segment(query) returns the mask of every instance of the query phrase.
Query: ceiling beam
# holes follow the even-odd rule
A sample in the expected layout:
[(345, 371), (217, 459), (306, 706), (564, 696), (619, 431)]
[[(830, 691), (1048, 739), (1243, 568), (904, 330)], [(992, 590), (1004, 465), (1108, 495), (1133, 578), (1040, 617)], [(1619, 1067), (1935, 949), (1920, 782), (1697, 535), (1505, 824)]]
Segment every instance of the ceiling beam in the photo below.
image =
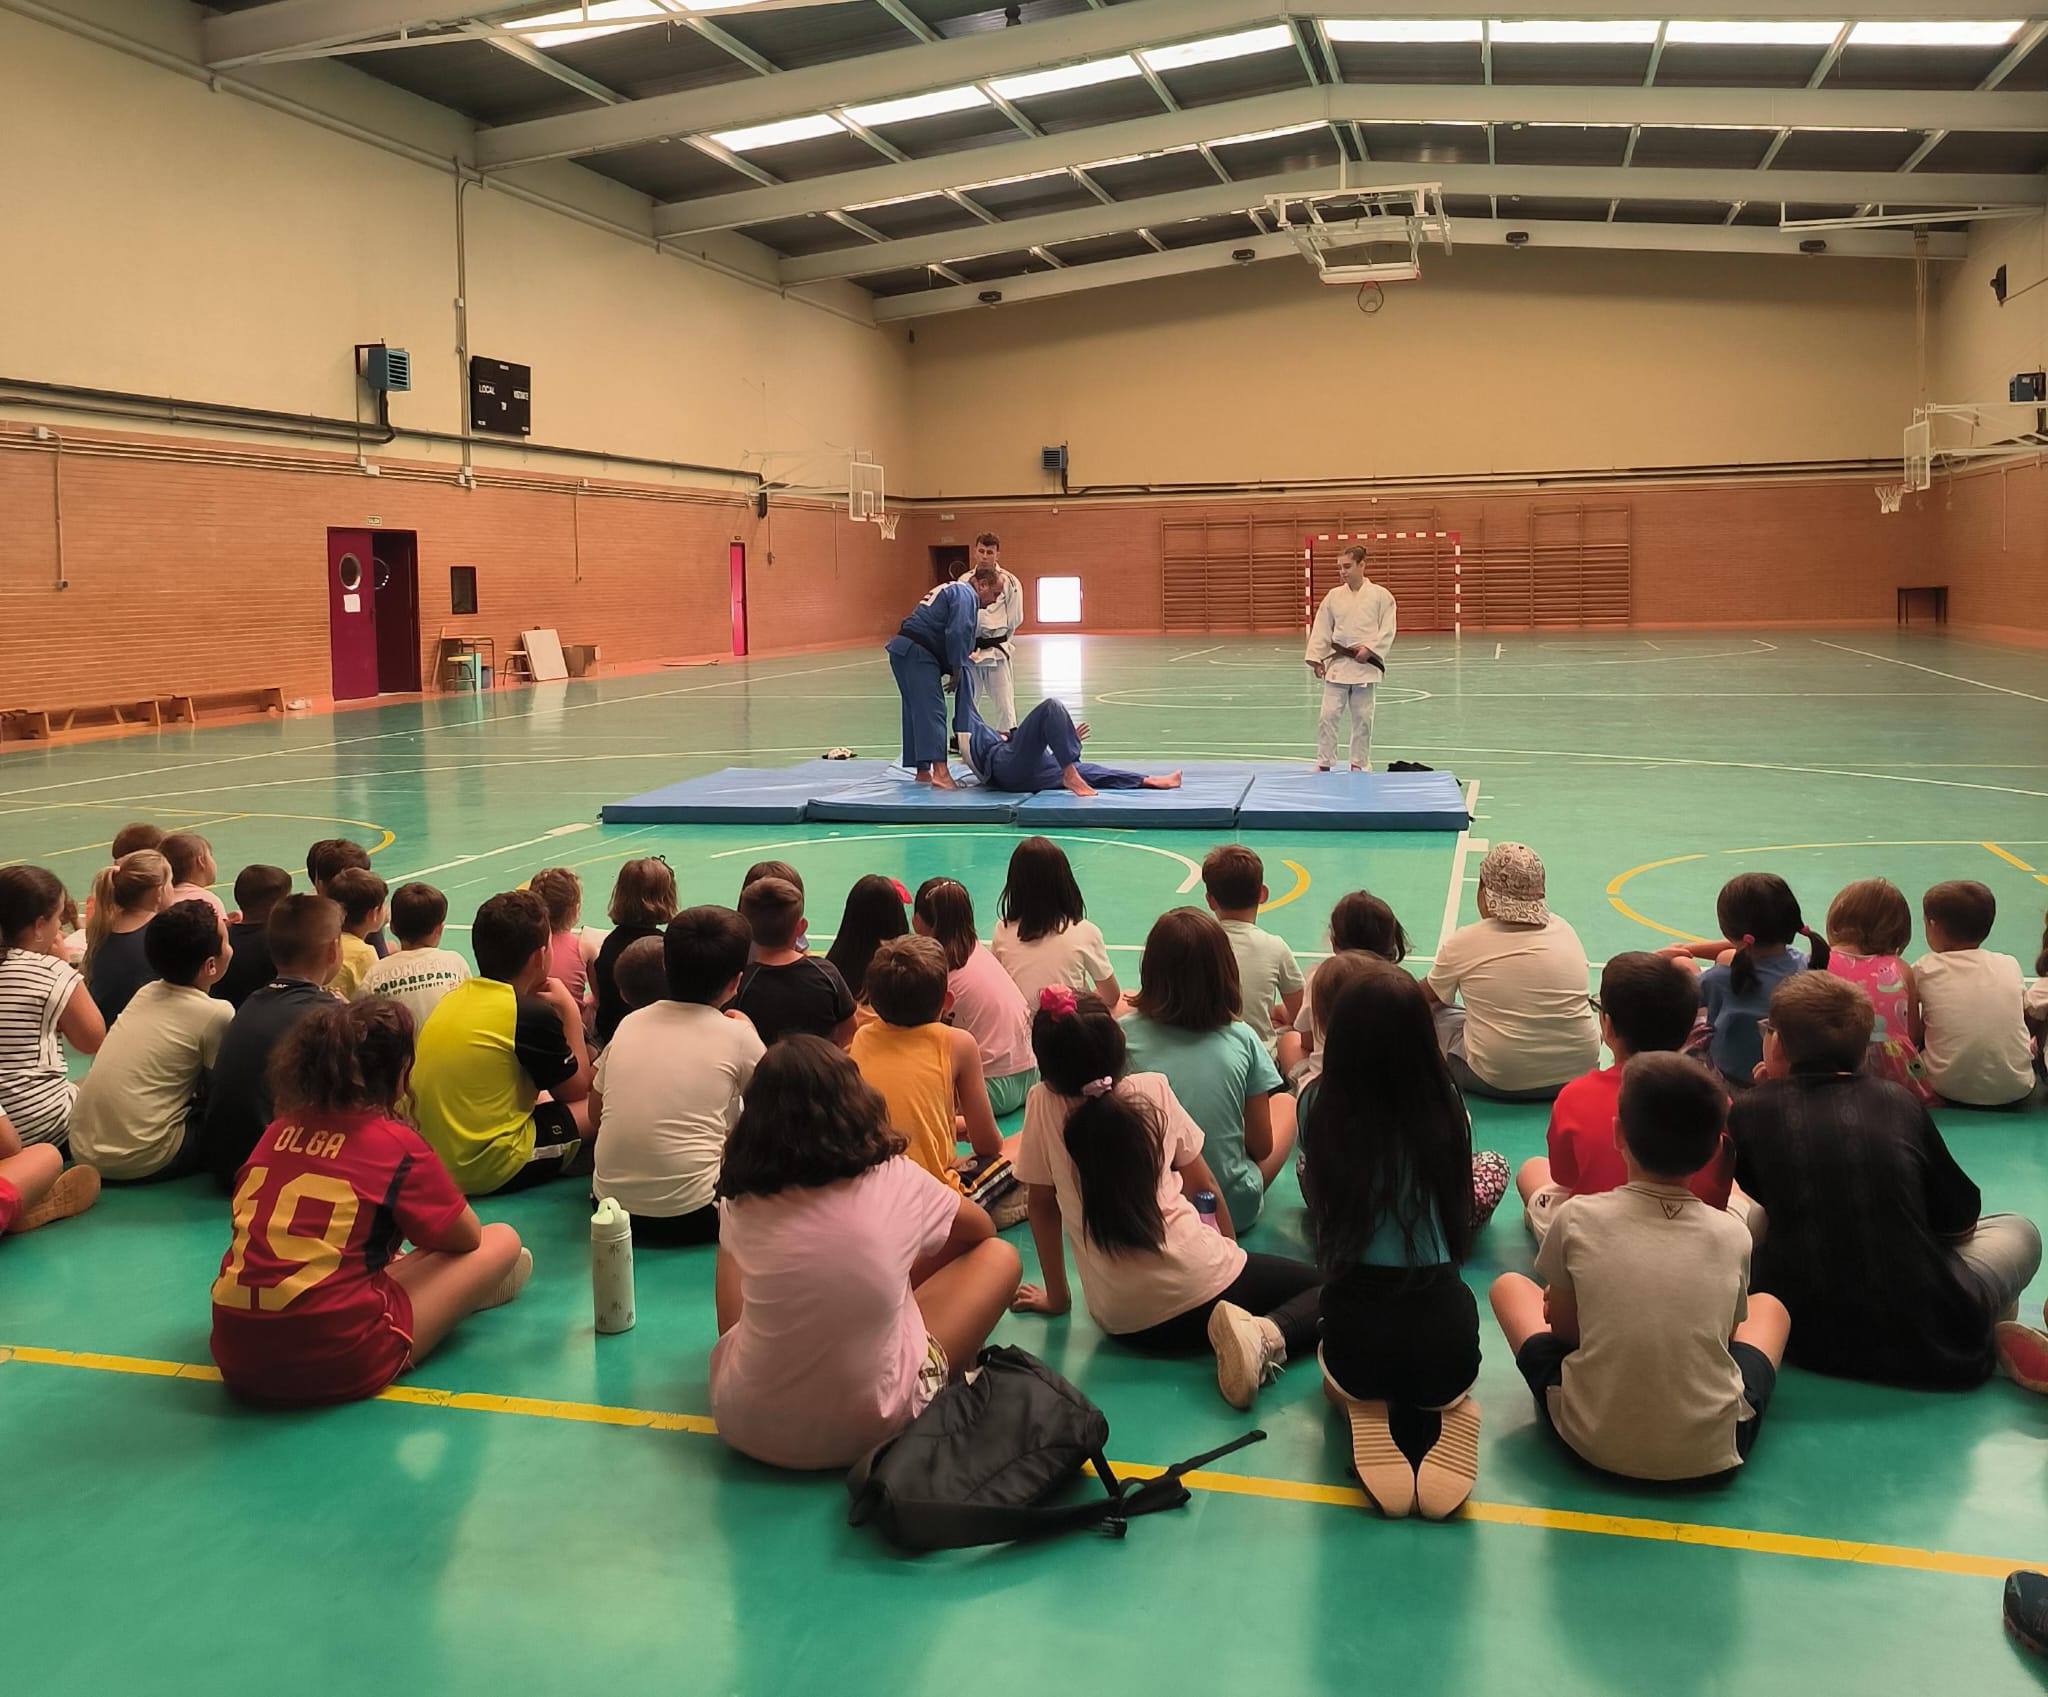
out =
[(412, 31), (526, 11), (546, 10), (545, 4), (493, 4), (488, 0), (274, 0), (269, 4), (231, 13), (209, 15), (202, 20), (202, 56), (210, 68), (219, 69), (258, 60), (277, 60), (308, 55), (402, 31)]
[[(478, 163), (489, 169), (602, 150), (683, 134), (748, 126), (808, 113), (961, 85), (1243, 28), (1274, 19), (1380, 17), (1386, 8), (1353, 0), (1130, 0), (1125, 4), (806, 67), (754, 84), (727, 84), (649, 97), (602, 111), (561, 115), (483, 129), (478, 136)], [(1859, 0), (1858, 15), (1867, 18), (1982, 18), (1994, 9), (1996, 0)], [(1516, 16), (1590, 18), (1640, 15), (1640, 0), (1516, 0)], [(1810, 16), (1812, 0), (1737, 0), (1727, 13), (1757, 19)], [(1402, 16), (1463, 17), (1471, 15), (1471, 0), (1399, 0)], [(335, 11), (377, 5), (403, 10), (394, 0), (335, 0)], [(278, 4), (329, 9), (318, 0), (278, 0)]]
[(1247, 211), (1273, 195), (1439, 180), (1446, 194), (1728, 202), (1877, 203), (1902, 206), (2048, 205), (2048, 177), (1986, 174), (1524, 166), (1423, 166), (1396, 163), (1313, 170), (882, 243), (869, 248), (787, 258), (778, 269), (785, 285), (864, 275), (1131, 231), (1141, 225), (1158, 230), (1176, 221)]
[[(958, 186), (963, 173), (985, 180), (1033, 174), (1317, 121), (1397, 123), (1418, 121), (1604, 123), (1629, 126), (1722, 124), (1774, 129), (1799, 127), (1941, 129), (2026, 132), (2048, 129), (2048, 93), (1865, 90), (1347, 84), (1278, 93), (995, 145), (972, 151), (812, 178), (770, 190), (741, 191), (660, 206), (654, 211), (657, 235), (675, 236), (931, 193)], [(1411, 174), (1427, 177), (1432, 170), (1418, 164)]]
[[(877, 322), (904, 321), (985, 307), (978, 297), (988, 289), (1001, 292), (1003, 308), (1026, 301), (1278, 258), (1301, 260), (1288, 236), (1272, 234), (1036, 273), (878, 298), (873, 306)], [(1458, 220), (1454, 232), (1459, 246), (1505, 246), (1509, 230), (1526, 231), (1531, 238), (1522, 251), (1579, 250), (1714, 252), (1805, 258), (1798, 246), (1810, 233), (1743, 226), (1548, 221), (1521, 224), (1508, 220)], [(1913, 259), (1914, 247), (1910, 231), (1841, 231), (1828, 234), (1825, 257)], [(1928, 238), (1930, 258), (1959, 261), (1966, 255), (1967, 237), (1939, 233)], [(1425, 251), (1423, 286), (1427, 286), (1430, 257)], [(1249, 250), (1252, 260), (1236, 258)]]

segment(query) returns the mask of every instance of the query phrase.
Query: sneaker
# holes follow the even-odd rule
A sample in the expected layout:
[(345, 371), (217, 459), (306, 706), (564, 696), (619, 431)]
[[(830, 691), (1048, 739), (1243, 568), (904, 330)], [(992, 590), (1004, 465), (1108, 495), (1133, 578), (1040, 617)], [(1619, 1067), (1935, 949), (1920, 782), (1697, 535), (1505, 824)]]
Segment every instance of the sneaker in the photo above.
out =
[(2003, 1619), (2007, 1631), (2021, 1646), (2037, 1657), (2048, 1657), (2048, 1576), (2028, 1569), (2009, 1574), (2004, 1590)]
[(532, 1252), (523, 1246), (518, 1256), (488, 1300), (481, 1306), (487, 1309), (508, 1304), (522, 1292), (530, 1278), (534, 1263)]
[(2025, 1390), (2039, 1394), (2048, 1394), (2048, 1334), (2014, 1321), (2004, 1321), (1995, 1326), (1994, 1339), (2000, 1368), (2004, 1375)]
[(1418, 1511), (1427, 1519), (1443, 1520), (1458, 1510), (1469, 1497), (1476, 1481), (1481, 1409), (1469, 1395), (1441, 1415), (1442, 1428), (1438, 1440), (1423, 1457), (1416, 1470), (1416, 1499)]
[(92, 1207), (100, 1194), (101, 1179), (97, 1169), (89, 1165), (80, 1164), (65, 1168), (38, 1203), (22, 1212), (9, 1229), (16, 1234), (33, 1230), (58, 1220), (76, 1216)]
[(1025, 1221), (1028, 1216), (1028, 1194), (1025, 1186), (1016, 1185), (989, 1210), (994, 1228), (999, 1232), (1008, 1230)]
[(1218, 1301), (1212, 1309), (1207, 1328), (1208, 1339), (1216, 1355), (1219, 1392), (1234, 1409), (1250, 1409), (1261, 1385), (1277, 1378), (1284, 1360), (1284, 1345), (1273, 1323), (1229, 1302)]
[(1405, 1518), (1414, 1511), (1416, 1500), (1416, 1478), (1415, 1469), (1396, 1444), (1390, 1429), (1388, 1404), (1383, 1401), (1355, 1401), (1325, 1376), (1325, 1389), (1328, 1399), (1345, 1414), (1349, 1425), (1353, 1471), (1369, 1500), (1388, 1518)]

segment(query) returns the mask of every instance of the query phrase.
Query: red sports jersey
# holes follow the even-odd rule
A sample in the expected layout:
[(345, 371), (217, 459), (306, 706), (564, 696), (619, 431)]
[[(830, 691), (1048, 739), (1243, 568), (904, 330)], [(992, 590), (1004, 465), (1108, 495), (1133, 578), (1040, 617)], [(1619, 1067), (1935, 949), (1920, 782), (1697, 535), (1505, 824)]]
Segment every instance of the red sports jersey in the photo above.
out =
[(233, 1206), (234, 1237), (213, 1289), (212, 1355), (230, 1389), (253, 1400), (292, 1404), (338, 1402), (375, 1395), (409, 1364), (413, 1310), (407, 1292), (384, 1271), (406, 1240), (431, 1246), (468, 1206), (440, 1160), (415, 1131), (375, 1111), (282, 1117), (271, 1124), (237, 1177)]
[[(1577, 1195), (1609, 1192), (1628, 1182), (1625, 1161), (1615, 1145), (1622, 1068), (1597, 1069), (1568, 1083), (1556, 1098), (1547, 1138), (1552, 1181)], [(1726, 1209), (1733, 1184), (1733, 1145), (1724, 1133), (1717, 1157), (1684, 1182), (1695, 1195), (1713, 1207)]]

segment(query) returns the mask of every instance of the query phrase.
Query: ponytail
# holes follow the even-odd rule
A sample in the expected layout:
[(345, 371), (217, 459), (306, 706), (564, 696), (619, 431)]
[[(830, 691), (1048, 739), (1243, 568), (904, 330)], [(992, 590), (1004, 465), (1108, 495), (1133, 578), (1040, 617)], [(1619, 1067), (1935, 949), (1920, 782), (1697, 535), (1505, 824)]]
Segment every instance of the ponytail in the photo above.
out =
[(1748, 995), (1756, 989), (1760, 981), (1752, 953), (1755, 938), (1745, 933), (1730, 963), (1730, 988), (1738, 996)]
[(86, 928), (85, 975), (89, 984), (96, 959), (111, 930), (116, 914), (134, 910), (144, 895), (163, 886), (170, 876), (169, 863), (158, 851), (136, 850), (101, 870), (94, 878), (91, 897), (91, 911)]
[(110, 932), (116, 899), (114, 892), (116, 866), (108, 865), (95, 874), (90, 895), (90, 908), (86, 925), (86, 945), (82, 967), (85, 978), (90, 986), (97, 954)]
[(1809, 964), (1815, 969), (1824, 969), (1831, 955), (1825, 940), (1805, 925), (1796, 897), (1784, 879), (1771, 873), (1747, 873), (1725, 883), (1717, 899), (1717, 921), (1725, 938), (1739, 942), (1730, 967), (1730, 987), (1738, 996), (1752, 993), (1760, 982), (1752, 951), (1758, 946), (1789, 946), (1797, 936), (1806, 936), (1814, 949)]
[(368, 1110), (389, 1112), (400, 1093), (413, 1053), (414, 1022), (406, 1007), (394, 1001), (375, 996), (349, 1005), (335, 1000), (309, 1013), (289, 1032), (270, 1063), (270, 1083), (280, 1112), (329, 1113)]
[(1058, 987), (1043, 992), (1032, 1028), (1034, 1050), (1046, 1088), (1073, 1102), (1061, 1134), (1081, 1191), (1083, 1233), (1096, 1248), (1110, 1254), (1159, 1252), (1165, 1241), (1165, 1224), (1158, 1197), (1163, 1129), (1149, 1103), (1127, 1099), (1115, 1089), (1128, 1070), (1124, 1032), (1099, 998)]
[(1827, 939), (1802, 922), (1798, 930), (1808, 941), (1810, 949), (1808, 968), (1817, 971), (1827, 970), (1831, 957), (1831, 949)]

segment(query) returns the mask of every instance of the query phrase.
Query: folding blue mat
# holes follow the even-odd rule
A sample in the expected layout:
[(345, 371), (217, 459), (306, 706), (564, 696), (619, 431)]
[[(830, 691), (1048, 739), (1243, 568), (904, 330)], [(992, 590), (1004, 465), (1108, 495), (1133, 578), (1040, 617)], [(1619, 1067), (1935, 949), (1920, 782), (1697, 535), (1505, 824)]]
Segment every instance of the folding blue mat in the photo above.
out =
[[(1182, 767), (1184, 782), (1178, 790), (1107, 791), (1088, 799), (1055, 790), (1027, 796), (988, 790), (969, 783), (953, 792), (916, 784), (904, 769), (879, 760), (833, 762), (819, 759), (784, 768), (732, 768), (682, 781), (600, 808), (604, 823), (790, 824), (799, 822), (1013, 824), (1026, 829), (1086, 828), (1155, 829), (1463, 830), (1469, 822), (1458, 781), (1449, 773), (1395, 774), (1315, 773), (1248, 763), (1193, 762)], [(1138, 763), (1134, 769), (1161, 772), (1173, 769), (1163, 763)]]

